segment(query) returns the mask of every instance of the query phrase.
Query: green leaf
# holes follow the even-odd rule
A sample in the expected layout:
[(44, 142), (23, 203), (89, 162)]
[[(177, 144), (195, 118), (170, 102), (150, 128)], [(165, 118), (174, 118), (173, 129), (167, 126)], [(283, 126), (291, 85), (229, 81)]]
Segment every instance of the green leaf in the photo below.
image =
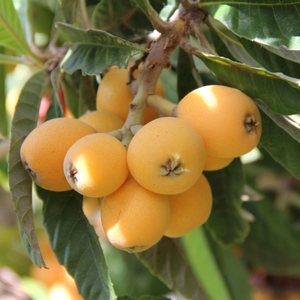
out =
[(10, 56), (0, 53), (0, 64), (10, 64), (14, 65), (19, 64), (24, 64), (25, 62), (23, 58), (22, 57)]
[(240, 41), (249, 54), (262, 66), (268, 70), (272, 72), (281, 72), (286, 75), (297, 78), (299, 78), (300, 70), (300, 64), (289, 60), (282, 57), (270, 51), (258, 44), (245, 39), (240, 39)]
[(170, 298), (161, 297), (153, 296), (143, 296), (139, 298), (132, 298), (128, 296), (122, 296), (117, 298), (119, 300), (166, 300)]
[(66, 73), (63, 79), (62, 84), (65, 100), (67, 104), (67, 106), (70, 110), (76, 119), (77, 118), (79, 117), (78, 109), (79, 111), (79, 89), (81, 76), (81, 72), (77, 71), (71, 75), (71, 74)]
[(78, 0), (59, 0), (63, 14), (67, 23), (73, 24), (75, 22), (76, 18), (76, 13), (78, 4)]
[(275, 113), (266, 106), (264, 102), (259, 99), (254, 99), (256, 103), (263, 112), (276, 123), (276, 125), (280, 127), (284, 130), (292, 137), (297, 141), (300, 143), (300, 125), (290, 117), (289, 116), (285, 116)]
[[(31, 260), (34, 264), (36, 266), (41, 267), (41, 260), (35, 251), (33, 251), (32, 247), (28, 239), (26, 234), (25, 233), (19, 222), (18, 223), (18, 227), (20, 235), (22, 242), (25, 247), (25, 249)], [(44, 265), (45, 267), (45, 263), (43, 263)]]
[(179, 48), (178, 54), (177, 73), (177, 91), (179, 99), (181, 99), (190, 92), (195, 89), (203, 85), (203, 83), (195, 66), (195, 64), (192, 55)]
[(245, 208), (255, 216), (255, 221), (250, 224), (251, 229), (249, 234), (245, 241), (241, 245), (244, 257), (250, 262), (255, 265), (265, 269), (268, 273), (282, 275), (295, 275), (299, 276), (300, 272), (300, 233), (299, 226), (293, 223), (288, 215), (278, 210), (274, 207), (269, 199), (257, 202), (250, 202), (245, 204)]
[(87, 76), (81, 76), (79, 94), (79, 107), (78, 112), (79, 110), (79, 116), (81, 116), (86, 113), (90, 111), (95, 111), (96, 109), (96, 94), (93, 81), (91, 77)]
[(238, 243), (243, 242), (249, 231), (249, 226), (241, 213), (241, 204), (242, 206), (241, 197), (243, 192), (244, 182), (244, 175), (242, 166), (240, 161), (237, 157), (228, 167), (217, 171), (212, 171), (204, 173), (210, 183), (213, 195), (213, 205), (211, 214), (208, 220), (205, 224), (209, 231), (217, 242), (223, 246), (228, 246), (234, 243)]
[[(201, 6), (210, 13), (210, 15), (224, 24), (229, 30), (233, 31), (236, 35), (261, 44), (268, 45), (276, 49), (281, 47), (285, 47), (290, 50), (300, 50), (300, 21), (299, 14), (300, 6), (299, 2), (294, 4), (295, 1), (289, 0), (283, 4), (280, 0), (270, 1), (259, 0), (254, 3), (251, 1), (247, 1), (240, 4), (235, 4), (234, 1), (226, 1), (226, 5), (222, 4), (222, 0), (218, 1), (206, 0), (201, 2)], [(291, 22), (287, 22), (287, 20), (294, 20)]]
[(63, 109), (60, 101), (59, 94), (59, 90), (61, 86), (61, 82), (62, 80), (63, 74), (60, 70), (60, 68), (58, 65), (51, 73), (51, 84), (52, 82), (53, 92), (51, 98), (51, 102), (46, 118), (46, 120), (53, 119), (51, 118), (63, 117)]
[(21, 24), (17, 13), (13, 4), (12, 0), (0, 0), (0, 44), (16, 51), (24, 54), (28, 54), (28, 52), (31, 52), (28, 46)]
[(251, 289), (248, 272), (242, 260), (237, 257), (233, 252), (231, 248), (225, 249), (221, 247), (208, 235), (206, 236), (210, 245), (210, 249), (216, 261), (218, 267), (225, 282), (233, 300), (252, 300), (251, 294), (252, 290)]
[(180, 249), (179, 245), (172, 239), (163, 237), (159, 243), (145, 251), (137, 253), (137, 256), (141, 261), (149, 270), (153, 274), (157, 276), (162, 281), (171, 289), (182, 295), (184, 297), (196, 300), (208, 300), (200, 285)]
[[(27, 135), (36, 127), (38, 118), (39, 106), (45, 89), (49, 82), (49, 74), (44, 70), (42, 70), (35, 74), (26, 84), (22, 90), (15, 112), (12, 122), (11, 137), (11, 141), (9, 153), (9, 182), (13, 204), (20, 224), (26, 235), (31, 247), (30, 249), (26, 243), (25, 246), (30, 253), (32, 258), (34, 256), (33, 252), (36, 254), (39, 260), (37, 266), (45, 265), (39, 246), (36, 234), (33, 217), (32, 204), (32, 182), (22, 163), (20, 156), (20, 149), (23, 142)], [(37, 263), (34, 259), (33, 263)]]
[(173, 14), (179, 6), (180, 4), (180, 0), (167, 0), (167, 6), (166, 4), (162, 10), (161, 9), (160, 16), (165, 20), (169, 20), (169, 19)]
[[(152, 25), (148, 18), (145, 18), (145, 12), (148, 17), (148, 10), (143, 1), (123, 0), (124, 1), (114, 0), (102, 0), (97, 6), (93, 14), (92, 21), (93, 27), (97, 28), (128, 40), (134, 40), (147, 35), (150, 31), (154, 30)], [(139, 4), (143, 9), (143, 11), (136, 5)], [(162, 4), (160, 4), (160, 8), (162, 8)], [(154, 2), (160, 2), (158, 1), (151, 1)]]
[(253, 98), (258, 98), (262, 100), (275, 112), (282, 114), (296, 114), (300, 112), (300, 90), (298, 85), (293, 78), (278, 75), (267, 71), (263, 69), (256, 68), (240, 63), (234, 62), (228, 59), (197, 52), (197, 55), (218, 78), (227, 84), (242, 91)]
[(146, 51), (145, 49), (139, 47), (134, 44), (103, 31), (99, 30), (83, 30), (75, 26), (62, 23), (58, 23), (57, 26), (60, 32), (71, 42), (76, 44), (70, 48), (63, 61), (62, 65), (66, 72), (71, 73), (81, 68), (82, 72), (82, 75), (96, 75), (113, 65), (117, 65), (120, 68), (126, 68), (128, 63), (129, 58), (139, 53)]
[[(6, 136), (8, 135), (7, 116), (5, 104), (6, 99), (5, 86), (5, 66), (0, 64), (0, 133), (4, 136)], [(0, 49), (0, 62), (1, 64), (1, 52), (3, 52), (3, 48), (1, 46)]]
[(27, 43), (30, 45), (31, 42), (33, 42), (33, 35), (31, 23), (31, 1), (29, 0), (13, 0), (14, 5), (19, 17), (26, 39)]
[[(261, 138), (259, 144), (279, 163), (294, 176), (300, 180), (300, 168), (299, 155), (300, 151), (299, 134), (299, 129), (293, 129), (292, 126), (288, 125), (282, 117), (280, 121), (280, 116), (276, 116), (276, 119), (279, 123), (278, 125), (261, 110), (262, 124), (262, 133)], [(280, 125), (285, 128), (288, 126), (287, 130), (297, 138), (298, 140), (291, 136), (287, 131), (283, 129), (279, 126)], [(275, 118), (273, 114), (273, 118)]]
[(83, 196), (78, 194), (74, 190), (65, 192), (53, 192), (45, 190), (37, 186), (37, 190), (38, 196), (44, 201), (43, 212), (44, 226), (47, 232), (50, 242), (51, 247), (60, 263), (64, 265), (75, 280), (80, 294), (86, 299), (90, 299), (109, 300), (116, 299), (116, 297), (108, 271), (98, 237), (86, 218), (82, 210), (82, 200)]
[(181, 237), (184, 249), (188, 259), (194, 271), (208, 296), (210, 300), (230, 300), (232, 299), (227, 288), (223, 277), (217, 265), (204, 231), (202, 227), (200, 227), (195, 230)]

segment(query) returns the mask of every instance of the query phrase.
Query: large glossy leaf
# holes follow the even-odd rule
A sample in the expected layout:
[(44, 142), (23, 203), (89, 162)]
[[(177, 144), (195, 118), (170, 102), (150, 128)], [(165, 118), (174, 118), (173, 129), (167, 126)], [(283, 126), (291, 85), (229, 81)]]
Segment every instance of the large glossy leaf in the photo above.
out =
[(133, 298), (126, 296), (121, 296), (116, 299), (121, 300), (166, 300), (170, 298), (161, 297), (151, 296), (144, 296), (137, 298)]
[(0, 0), (0, 44), (21, 53), (26, 54), (30, 52), (19, 18), (14, 6), (12, 0)]
[(83, 30), (77, 27), (63, 23), (59, 23), (57, 26), (59, 30), (68, 40), (74, 44), (68, 52), (62, 64), (66, 72), (72, 73), (80, 68), (83, 75), (96, 75), (100, 73), (105, 69), (113, 65), (117, 65), (121, 68), (126, 68), (130, 57), (145, 51), (145, 49), (139, 47), (134, 44), (103, 31), (99, 30)]
[(225, 281), (230, 294), (233, 300), (252, 300), (251, 293), (252, 292), (249, 278), (249, 274), (247, 269), (241, 258), (237, 257), (234, 253), (232, 248), (225, 249), (221, 247), (207, 234), (206, 236), (209, 242), (211, 251), (215, 259), (219, 269)]
[(38, 196), (44, 201), (43, 210), (44, 226), (47, 232), (50, 242), (51, 247), (60, 263), (66, 266), (67, 270), (75, 279), (80, 294), (86, 299), (112, 300), (116, 298), (100, 244), (94, 229), (86, 218), (82, 210), (82, 200), (83, 196), (78, 194), (74, 190), (60, 193), (47, 191), (37, 186), (37, 190)]
[(78, 71), (76, 73), (70, 74), (66, 73), (63, 79), (62, 84), (63, 91), (64, 93), (64, 97), (68, 107), (75, 118), (79, 118), (79, 93), (80, 85), (81, 73), (82, 72)]
[[(143, 2), (143, 11), (139, 8), (135, 2), (139, 3), (144, 1), (122, 0), (124, 1), (112, 0), (102, 0), (95, 9), (92, 20), (93, 27), (106, 31), (112, 34), (123, 38), (129, 40), (134, 40), (144, 36), (154, 29), (153, 28), (151, 23), (144, 13), (147, 14), (147, 10)], [(161, 8), (163, 7), (161, 1), (152, 1), (151, 4), (157, 4)]]
[(152, 247), (145, 251), (138, 253), (137, 256), (144, 264), (148, 268), (151, 273), (155, 275), (171, 289), (174, 290), (183, 296), (190, 299), (197, 300), (208, 300), (200, 285), (186, 260), (177, 243), (172, 239), (164, 237), (161, 241)]
[(91, 111), (95, 111), (96, 109), (96, 94), (94, 86), (93, 78), (89, 76), (81, 76), (80, 82), (79, 97), (79, 106), (78, 110), (79, 112), (79, 116)]
[[(0, 132), (3, 136), (7, 136), (8, 135), (7, 118), (5, 103), (6, 96), (5, 91), (5, 67), (4, 65), (0, 65)], [(1, 48), (0, 46), (0, 55), (3, 50), (2, 46)], [(1, 62), (1, 55), (0, 57), (0, 64)]]
[(195, 89), (203, 85), (203, 83), (195, 66), (194, 60), (192, 55), (179, 48), (178, 54), (177, 73), (177, 91), (179, 99), (181, 99), (190, 92)]
[[(255, 1), (255, 4), (251, 1), (244, 1), (243, 3), (235, 4), (234, 1), (226, 1), (226, 5), (219, 1), (201, 1), (201, 6), (205, 8), (214, 18), (222, 22), (226, 27), (232, 31), (238, 36), (263, 44), (268, 45), (276, 49), (283, 47), (292, 50), (300, 50), (300, 20), (299, 16), (300, 4), (294, 1), (288, 1), (283, 4), (280, 0), (272, 1)], [(287, 22), (287, 20), (294, 20), (291, 22)], [(214, 5), (219, 2), (220, 4)]]
[(23, 142), (26, 137), (37, 125), (38, 115), (40, 102), (49, 80), (48, 74), (44, 69), (33, 76), (24, 87), (22, 91), (18, 102), (16, 108), (12, 123), (10, 150), (9, 151), (9, 182), (13, 204), (20, 224), (31, 247), (25, 245), (28, 251), (32, 253), (31, 257), (36, 254), (38, 258), (38, 263), (34, 259), (33, 262), (39, 266), (44, 265), (35, 230), (32, 207), (32, 182), (22, 163), (20, 156), (20, 149)]
[(281, 72), (286, 75), (297, 78), (299, 78), (300, 74), (300, 64), (297, 63), (284, 58), (270, 51), (258, 44), (245, 39), (240, 38), (240, 41), (244, 47), (251, 56), (260, 63), (261, 66), (272, 72)]
[(63, 111), (59, 97), (59, 90), (61, 86), (61, 83), (63, 75), (60, 70), (59, 66), (52, 71), (50, 76), (53, 89), (52, 95), (51, 98), (51, 104), (48, 111), (46, 118), (46, 120), (48, 120), (57, 117), (62, 117), (63, 115)]
[[(260, 141), (260, 145), (278, 162), (294, 176), (300, 180), (300, 170), (299, 153), (300, 149), (299, 136), (299, 129), (292, 128), (292, 125), (287, 124), (285, 121), (278, 116), (270, 115), (278, 122), (279, 126), (270, 118), (263, 112), (261, 110), (262, 122), (262, 135)], [(291, 133), (294, 137), (290, 136)], [(282, 129), (285, 128), (286, 130)], [(297, 138), (298, 140), (294, 139)]]
[(251, 229), (249, 234), (244, 243), (241, 245), (245, 258), (253, 264), (265, 269), (267, 272), (280, 275), (300, 275), (300, 233), (299, 226), (293, 223), (289, 216), (275, 208), (272, 204), (270, 200), (266, 199), (258, 202), (250, 202), (245, 204), (245, 208), (255, 216), (255, 221), (251, 223)]
[(227, 287), (224, 279), (217, 264), (214, 256), (209, 244), (205, 233), (203, 227), (199, 227), (193, 231), (181, 237), (184, 249), (191, 266), (193, 269), (208, 296), (210, 300), (232, 300)]
[(241, 213), (241, 196), (243, 192), (244, 182), (244, 178), (243, 169), (240, 161), (237, 157), (229, 166), (221, 170), (216, 171), (204, 172), (211, 186), (213, 195), (213, 203), (212, 212), (208, 220), (205, 224), (209, 231), (218, 243), (224, 246), (228, 246), (234, 243), (243, 242), (249, 231), (249, 226)]
[(76, 17), (76, 13), (78, 4), (78, 0), (59, 0), (63, 14), (67, 23), (73, 24), (75, 21)]
[(33, 40), (33, 34), (31, 25), (31, 1), (29, 0), (13, 0), (14, 5), (19, 17), (27, 42), (30, 46), (30, 44)]
[(255, 68), (241, 63), (234, 62), (228, 59), (197, 52), (197, 55), (218, 78), (230, 86), (237, 88), (253, 98), (258, 98), (262, 100), (275, 112), (282, 114), (296, 114), (300, 112), (300, 89), (297, 83), (293, 81), (293, 78), (282, 77), (278, 75), (259, 68)]

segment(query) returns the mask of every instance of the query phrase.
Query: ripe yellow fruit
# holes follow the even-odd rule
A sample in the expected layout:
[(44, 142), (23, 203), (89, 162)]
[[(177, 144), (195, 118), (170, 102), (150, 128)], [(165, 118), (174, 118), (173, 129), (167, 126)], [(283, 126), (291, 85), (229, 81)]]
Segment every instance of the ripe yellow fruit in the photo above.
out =
[(112, 113), (107, 111), (93, 111), (87, 113), (83, 115), (78, 119), (83, 122), (84, 122), (92, 127), (98, 132), (110, 132), (121, 128), (124, 124), (123, 119), (122, 121), (119, 117)]
[(68, 151), (64, 160), (64, 172), (67, 180), (73, 189), (85, 196), (92, 197), (100, 197), (108, 195), (118, 189), (124, 182), (128, 176), (127, 155), (126, 149), (120, 141), (114, 137), (105, 133), (94, 133), (94, 134), (86, 136), (76, 142)]
[(101, 205), (101, 218), (103, 227), (109, 241), (116, 247), (129, 252), (137, 252), (145, 250), (159, 241), (162, 237), (169, 223), (170, 217), (170, 203), (167, 196), (154, 193), (144, 188), (137, 183), (130, 174), (126, 181), (118, 190), (104, 198)]
[(164, 117), (152, 121), (142, 127), (135, 135), (131, 141), (128, 150), (127, 160), (129, 169), (132, 175), (137, 181), (141, 185), (145, 188), (156, 193), (169, 195), (181, 193), (188, 189), (196, 182), (203, 170), (205, 159), (205, 149), (203, 141), (196, 129), (190, 124), (182, 119), (171, 117)]
[(171, 216), (169, 224), (164, 235), (170, 237), (179, 237), (197, 228), (206, 222), (211, 212), (212, 206), (212, 195), (211, 188), (205, 176), (202, 173), (201, 175), (195, 184), (191, 188), (184, 192), (179, 194), (169, 196), (170, 203), (171, 209)]
[(213, 156), (206, 154), (206, 159), (204, 167), (204, 171), (212, 171), (219, 170), (226, 167), (227, 166), (232, 162), (234, 158), (222, 158)]
[(187, 121), (195, 127), (201, 135), (205, 144), (207, 154), (212, 156), (228, 158), (237, 157), (247, 153), (253, 149), (258, 144), (261, 134), (262, 129), (261, 124), (261, 117), (258, 108), (252, 99), (245, 94), (238, 90), (230, 87), (215, 85), (201, 87), (195, 90), (186, 95), (179, 103), (177, 109), (178, 117)]
[[(113, 69), (108, 72), (104, 77), (99, 86), (97, 93), (97, 100), (96, 104), (97, 110), (104, 111), (108, 111), (115, 114), (125, 122), (129, 111), (129, 104), (133, 101), (133, 96), (128, 85), (125, 84), (128, 82), (128, 69)], [(159, 115), (158, 113), (149, 108), (146, 108), (144, 119), (144, 124), (158, 117)], [(156, 93), (164, 98), (165, 95), (163, 86), (160, 80), (157, 82)], [(135, 71), (138, 73), (139, 70)]]
[(94, 129), (85, 123), (75, 119), (65, 118), (56, 118), (43, 123), (34, 129), (26, 138), (21, 147), (20, 154), (24, 166), (35, 183), (45, 189), (53, 191), (66, 191), (72, 189), (64, 176), (63, 165), (64, 158), (68, 150), (76, 141), (85, 136), (90, 134), (95, 133)]

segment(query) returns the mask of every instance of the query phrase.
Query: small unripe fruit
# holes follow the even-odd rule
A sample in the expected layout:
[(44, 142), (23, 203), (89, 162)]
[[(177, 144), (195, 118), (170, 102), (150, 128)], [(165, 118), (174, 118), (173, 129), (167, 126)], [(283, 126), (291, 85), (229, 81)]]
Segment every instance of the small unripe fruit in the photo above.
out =
[(165, 236), (172, 237), (178, 237), (183, 235), (195, 229), (200, 226), (205, 222), (206, 222), (211, 212), (212, 204), (212, 194), (210, 186), (207, 180), (202, 173), (200, 177), (197, 181), (191, 188), (184, 192), (179, 194), (169, 196), (170, 203), (171, 209), (171, 216), (170, 221), (165, 233)]
[(196, 182), (203, 170), (205, 159), (205, 148), (201, 137), (195, 128), (187, 122), (178, 118), (168, 117), (164, 117), (152, 121), (141, 128), (134, 136), (129, 145), (127, 158), (129, 169), (133, 177), (145, 188), (156, 193), (169, 195), (183, 192), (189, 188)]
[(177, 109), (178, 117), (185, 120), (193, 125), (202, 136), (206, 149), (206, 153), (213, 156), (227, 158), (238, 157), (247, 153), (253, 149), (258, 143), (260, 139), (262, 129), (261, 124), (261, 117), (258, 109), (254, 101), (245, 94), (238, 90), (230, 87), (218, 85), (211, 85), (202, 87), (195, 90), (186, 95), (179, 103)]
[[(129, 106), (133, 99), (133, 96), (130, 90), (130, 87), (126, 84), (128, 81), (128, 69), (113, 69), (106, 74), (100, 84), (97, 93), (97, 100), (96, 104), (97, 110), (101, 110), (108, 111), (115, 114), (125, 122), (130, 109)], [(144, 124), (158, 117), (159, 115), (158, 113), (149, 108), (146, 108), (144, 119)], [(164, 98), (165, 95), (163, 86), (160, 80), (157, 82), (156, 93)], [(135, 73), (135, 75), (139, 73), (139, 69)]]
[(73, 189), (85, 196), (92, 197), (100, 197), (108, 195), (118, 189), (124, 182), (128, 175), (127, 158), (126, 160), (127, 153), (126, 149), (120, 141), (114, 137), (105, 133), (95, 133), (78, 140), (68, 151), (64, 160), (64, 172), (67, 180)]
[(170, 217), (170, 204), (167, 196), (154, 193), (144, 188), (137, 183), (130, 174), (126, 181), (118, 190), (104, 198), (101, 205), (101, 218), (103, 227), (109, 241), (116, 247), (129, 252), (139, 252), (147, 249), (157, 243), (162, 237), (169, 223)]
[(56, 118), (43, 123), (37, 127), (27, 136), (22, 145), (20, 151), (22, 162), (32, 179), (38, 185), (45, 189), (53, 191), (66, 191), (72, 189), (64, 176), (63, 165), (64, 158), (69, 148), (79, 139), (87, 135), (95, 133), (94, 129), (85, 123), (75, 119), (65, 118)]
[(235, 158), (222, 158), (213, 156), (206, 154), (206, 159), (204, 167), (204, 171), (214, 171), (222, 169), (229, 165), (233, 160)]
[(98, 132), (110, 132), (119, 129), (123, 126), (124, 122), (119, 117), (112, 113), (107, 111), (93, 111), (85, 114), (80, 117), (79, 119), (92, 127)]

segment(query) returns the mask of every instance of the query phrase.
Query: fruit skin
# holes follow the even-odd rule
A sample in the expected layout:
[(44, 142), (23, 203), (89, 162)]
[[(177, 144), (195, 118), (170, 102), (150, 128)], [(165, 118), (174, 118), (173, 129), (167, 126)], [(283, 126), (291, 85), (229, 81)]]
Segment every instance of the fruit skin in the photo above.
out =
[(139, 252), (145, 250), (158, 242), (162, 237), (169, 223), (170, 217), (170, 203), (167, 196), (154, 193), (144, 188), (137, 183), (130, 174), (126, 181), (118, 190), (104, 198), (101, 205), (101, 218), (103, 227), (109, 241), (116, 247), (129, 252)]
[[(177, 113), (178, 117), (187, 121), (195, 127), (201, 135), (205, 144), (207, 154), (212, 156), (228, 158), (237, 157), (247, 153), (253, 149), (258, 144), (261, 134), (261, 117), (258, 108), (252, 99), (245, 94), (238, 90), (233, 88), (219, 85), (211, 85), (198, 88), (185, 96), (179, 103), (177, 109)], [(259, 125), (253, 130), (248, 133), (244, 125), (246, 116), (255, 116), (255, 120)]]
[(202, 173), (201, 175), (195, 184), (191, 188), (184, 192), (179, 194), (169, 196), (170, 203), (171, 209), (171, 216), (169, 224), (164, 235), (170, 237), (179, 237), (197, 228), (206, 222), (211, 212), (212, 204), (212, 194), (210, 186), (205, 176)]
[(204, 167), (204, 171), (213, 171), (222, 169), (229, 165), (233, 160), (235, 158), (222, 158), (213, 156), (206, 154), (206, 159)]
[(65, 156), (64, 163), (64, 173), (71, 187), (82, 195), (90, 197), (100, 197), (108, 195), (118, 189), (124, 182), (128, 176), (127, 155), (126, 149), (120, 141), (114, 137), (105, 133), (95, 133), (84, 137), (72, 145)]
[[(97, 110), (101, 110), (108, 111), (115, 114), (125, 122), (129, 111), (129, 104), (133, 101), (133, 96), (128, 85), (125, 84), (128, 82), (128, 69), (113, 69), (108, 72), (104, 77), (100, 84), (97, 92), (96, 103)], [(159, 114), (151, 109), (150, 108), (146, 108), (144, 120), (144, 124), (145, 124), (159, 116)], [(157, 82), (156, 93), (161, 96), (165, 97), (164, 89), (162, 84), (160, 80)], [(136, 75), (140, 72), (138, 70), (133, 74)]]
[(205, 159), (205, 148), (201, 137), (194, 127), (184, 120), (173, 117), (163, 117), (152, 121), (142, 127), (134, 136), (129, 145), (127, 159), (130, 172), (140, 185), (147, 189), (156, 193), (165, 194), (177, 194), (183, 192), (189, 188), (196, 182), (203, 170)]
[(22, 145), (20, 151), (21, 158), (24, 166), (27, 170), (33, 181), (40, 186), (45, 189), (53, 191), (66, 191), (72, 189), (64, 176), (63, 165), (64, 158), (69, 148), (79, 139), (87, 135), (95, 133), (94, 129), (88, 125), (76, 119), (64, 118), (56, 118), (43, 123), (37, 127), (27, 136)]
[(123, 119), (122, 121), (119, 117), (112, 113), (107, 111), (93, 111), (87, 113), (83, 115), (78, 119), (83, 122), (84, 122), (92, 127), (98, 132), (110, 132), (121, 128), (124, 124)]

